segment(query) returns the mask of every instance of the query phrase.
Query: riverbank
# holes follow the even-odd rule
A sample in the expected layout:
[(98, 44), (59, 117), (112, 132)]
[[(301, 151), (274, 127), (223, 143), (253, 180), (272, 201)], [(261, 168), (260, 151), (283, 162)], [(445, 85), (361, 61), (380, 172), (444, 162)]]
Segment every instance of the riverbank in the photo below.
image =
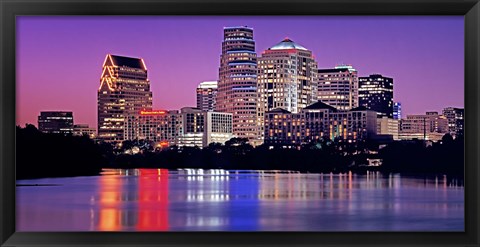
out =
[[(17, 135), (16, 178), (21, 179), (49, 177), (83, 176), (98, 175), (102, 168), (132, 169), (137, 168), (161, 168), (173, 170), (184, 168), (202, 169), (249, 170), (291, 170), (306, 173), (327, 173), (364, 172), (368, 170), (374, 170), (386, 173), (407, 173), (448, 175), (463, 178), (464, 168), (464, 147), (463, 140), (459, 139), (444, 138), (441, 143), (426, 145), (423, 141), (393, 142), (380, 149), (368, 143), (359, 143), (351, 144), (328, 140), (319, 140), (318, 142), (292, 148), (281, 146), (266, 146), (253, 147), (244, 139), (234, 138), (223, 145), (216, 142), (202, 149), (195, 147), (179, 147), (173, 146), (160, 149), (156, 149), (147, 142), (125, 142), (118, 147), (105, 143), (97, 143), (87, 137), (68, 136), (45, 134), (41, 133), (32, 125), (25, 128), (17, 127)], [(378, 166), (370, 166), (369, 159), (379, 160)], [(135, 149), (139, 151), (133, 155)]]

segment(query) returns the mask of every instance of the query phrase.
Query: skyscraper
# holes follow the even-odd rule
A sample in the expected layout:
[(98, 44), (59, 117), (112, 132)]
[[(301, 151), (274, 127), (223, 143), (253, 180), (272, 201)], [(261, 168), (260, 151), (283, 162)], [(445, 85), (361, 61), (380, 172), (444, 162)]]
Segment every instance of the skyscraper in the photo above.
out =
[(152, 110), (152, 93), (150, 90), (150, 82), (147, 76), (147, 68), (142, 58), (136, 58), (126, 57), (108, 54), (103, 64), (103, 69), (100, 81), (100, 86), (98, 90), (98, 138), (108, 142), (116, 142), (124, 140), (124, 125), (127, 115), (136, 114), (143, 110)]
[(73, 112), (57, 111), (46, 111), (44, 112), (40, 112), (40, 116), (38, 116), (38, 130), (44, 133), (63, 134), (73, 134)]
[(393, 78), (385, 77), (379, 74), (373, 74), (367, 77), (359, 77), (359, 105), (371, 110), (376, 111), (379, 117), (386, 116), (389, 118), (393, 118)]
[(358, 77), (357, 72), (351, 65), (340, 65), (330, 69), (318, 69), (318, 100), (330, 105), (340, 110), (347, 110), (358, 107)]
[(206, 81), (199, 84), (196, 90), (196, 93), (197, 107), (203, 111), (214, 111), (215, 109), (216, 101), (216, 97), (218, 89), (218, 85), (217, 81)]
[[(305, 107), (317, 101), (318, 93), (318, 80), (317, 76), (318, 70), (316, 62), (311, 51), (287, 38), (279, 43), (264, 51), (258, 61), (258, 76), (257, 89), (259, 98), (257, 104), (258, 123), (260, 128), (264, 127), (264, 113), (277, 108), (283, 109), (295, 114), (300, 112)], [(261, 129), (260, 133), (264, 132)]]
[(222, 52), (220, 58), (218, 89), (216, 104), (216, 111), (221, 112), (233, 113), (233, 134), (241, 138), (248, 138), (253, 145), (259, 144), (261, 141), (258, 128), (256, 121), (257, 117), (256, 107), (257, 95), (257, 56), (255, 50), (255, 41), (253, 38), (253, 29), (245, 26), (238, 27), (224, 27), (224, 38), (222, 42)]

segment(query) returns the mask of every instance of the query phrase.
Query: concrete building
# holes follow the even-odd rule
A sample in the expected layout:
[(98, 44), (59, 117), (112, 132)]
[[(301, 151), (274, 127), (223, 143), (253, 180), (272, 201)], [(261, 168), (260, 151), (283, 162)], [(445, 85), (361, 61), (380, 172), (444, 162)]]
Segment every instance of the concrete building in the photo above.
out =
[(255, 50), (255, 41), (253, 38), (253, 29), (245, 26), (237, 27), (224, 27), (224, 38), (222, 42), (222, 52), (220, 58), (220, 62), (218, 88), (215, 111), (229, 113), (233, 114), (233, 134), (241, 138), (248, 138), (249, 142), (254, 145), (258, 145), (261, 141), (257, 124), (257, 56)]
[(339, 65), (331, 69), (318, 69), (318, 100), (330, 105), (340, 110), (349, 110), (359, 106), (358, 97), (358, 77), (357, 72), (351, 65)]
[(377, 121), (377, 134), (380, 135), (391, 135), (393, 140), (399, 140), (399, 120), (390, 118), (389, 118), (385, 116), (384, 117), (378, 118)]
[(166, 146), (171, 145), (175, 145), (177, 141), (177, 138), (183, 134), (182, 116), (180, 115), (179, 111), (153, 110), (141, 111), (137, 114), (132, 114), (127, 117), (125, 129), (125, 140), (149, 140)]
[(73, 127), (73, 135), (76, 136), (85, 136), (85, 135), (92, 139), (96, 138), (97, 135), (96, 130), (95, 128), (91, 128), (88, 124), (75, 124)]
[(371, 110), (376, 111), (379, 117), (386, 116), (393, 119), (393, 78), (385, 77), (379, 74), (373, 74), (367, 77), (359, 77), (359, 105)]
[(427, 112), (426, 114), (416, 115), (407, 115), (406, 119), (400, 120), (400, 125), (399, 138), (403, 140), (419, 139), (424, 140), (429, 140), (436, 141), (441, 140), (444, 134), (448, 133), (448, 121), (446, 117), (437, 113), (439, 112)]
[(298, 113), (304, 108), (317, 101), (318, 93), (318, 79), (317, 75), (318, 71), (316, 62), (311, 51), (287, 38), (279, 43), (264, 51), (258, 59), (258, 78), (257, 87), (258, 93), (257, 112), (258, 116), (257, 121), (261, 136), (263, 132), (265, 112), (278, 108), (286, 110), (293, 113)]
[(377, 116), (376, 112), (360, 107), (345, 111), (340, 111), (333, 107), (319, 101), (307, 107), (295, 114), (283, 109), (275, 109), (265, 113), (265, 144), (298, 145), (312, 142), (321, 138), (326, 138), (337, 141), (350, 143), (355, 142), (364, 141), (375, 137), (377, 133)]
[(125, 126), (125, 121), (127, 116), (136, 114), (141, 111), (148, 111), (152, 109), (152, 93), (150, 90), (150, 82), (147, 76), (147, 69), (143, 59), (139, 58), (126, 57), (108, 54), (105, 59), (100, 80), (100, 86), (98, 90), (98, 137), (107, 142), (118, 142), (124, 140)]
[(444, 109), (443, 110), (443, 115), (447, 118), (448, 124), (448, 128), (449, 132), (454, 138), (461, 135), (464, 135), (464, 109), (462, 108), (448, 107)]
[(42, 111), (38, 117), (38, 130), (44, 133), (59, 134), (73, 134), (73, 113), (66, 111)]
[(197, 108), (191, 107), (185, 107), (178, 111), (174, 110), (170, 111), (162, 110), (142, 111), (138, 114), (128, 116), (126, 121), (125, 136), (126, 140), (139, 140), (143, 139), (150, 140), (161, 146), (170, 146), (174, 145), (192, 147), (196, 146), (202, 148), (207, 146), (213, 142), (224, 143), (233, 137), (232, 128), (233, 117), (230, 113), (211, 112), (203, 111)]
[(205, 131), (206, 135), (204, 139), (203, 147), (207, 146), (211, 143), (219, 143), (223, 144), (227, 141), (234, 137), (233, 134), (233, 125), (232, 127), (233, 119), (233, 115), (230, 113), (210, 112), (206, 112), (206, 120)]
[(199, 84), (196, 90), (196, 92), (197, 108), (201, 109), (203, 111), (213, 111), (215, 110), (216, 102), (216, 98), (218, 89), (218, 85), (217, 81), (206, 81)]

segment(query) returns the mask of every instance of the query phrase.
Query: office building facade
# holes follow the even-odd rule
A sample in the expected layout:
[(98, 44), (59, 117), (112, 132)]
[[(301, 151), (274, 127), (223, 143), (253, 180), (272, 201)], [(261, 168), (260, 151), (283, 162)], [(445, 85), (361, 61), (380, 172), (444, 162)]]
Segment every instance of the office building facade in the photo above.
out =
[(464, 134), (464, 109), (462, 108), (448, 107), (444, 109), (443, 110), (443, 115), (447, 118), (448, 124), (448, 129), (450, 134), (455, 138), (458, 136), (463, 136)]
[(137, 114), (132, 114), (127, 117), (125, 129), (125, 140), (147, 140), (166, 145), (172, 145), (176, 144), (177, 138), (183, 134), (182, 117), (178, 111), (154, 110), (150, 110), (146, 111), (141, 111)]
[(385, 77), (379, 74), (373, 74), (367, 77), (359, 77), (359, 84), (358, 89), (359, 93), (359, 106), (362, 106), (374, 111), (378, 114), (379, 117), (385, 116), (389, 118), (393, 118), (393, 78)]
[(97, 135), (96, 130), (95, 128), (89, 127), (89, 125), (87, 124), (75, 124), (73, 127), (73, 135), (76, 136), (87, 136), (92, 139), (96, 138)]
[(257, 56), (255, 50), (255, 41), (253, 37), (253, 29), (244, 26), (238, 27), (224, 27), (224, 38), (222, 42), (222, 52), (220, 58), (220, 62), (218, 88), (215, 111), (229, 113), (233, 114), (233, 133), (238, 137), (243, 138), (247, 138), (251, 144), (258, 145), (261, 141), (257, 124), (257, 111), (256, 107), (257, 95)]
[(152, 109), (152, 93), (150, 90), (150, 82), (147, 76), (147, 68), (142, 58), (136, 58), (126, 57), (108, 54), (103, 64), (103, 69), (100, 81), (100, 86), (98, 90), (98, 138), (108, 142), (118, 142), (124, 140), (125, 127), (125, 123), (127, 116), (136, 114), (141, 111), (147, 111)]
[(126, 121), (125, 136), (126, 140), (150, 140), (163, 147), (175, 145), (182, 147), (198, 147), (202, 148), (207, 146), (211, 143), (215, 142), (224, 144), (228, 140), (233, 138), (233, 118), (231, 113), (211, 112), (205, 111), (192, 107), (185, 107), (180, 110), (170, 110), (172, 111), (160, 110), (142, 111), (137, 114), (128, 116)]
[(311, 51), (287, 38), (279, 43), (264, 51), (258, 59), (257, 89), (258, 91), (257, 114), (258, 116), (257, 121), (260, 131), (260, 135), (264, 133), (263, 129), (264, 125), (265, 113), (278, 108), (283, 109), (295, 114), (299, 112), (304, 108), (317, 101), (318, 93), (318, 70), (316, 62)]
[(215, 110), (216, 102), (216, 98), (218, 89), (218, 85), (217, 81), (206, 81), (199, 84), (196, 90), (196, 92), (197, 108), (201, 109), (203, 111), (213, 111)]
[(72, 112), (64, 111), (45, 111), (40, 113), (38, 117), (38, 130), (44, 133), (55, 134), (65, 134), (63, 135), (73, 134), (73, 124), (74, 126), (73, 114)]
[(399, 120), (402, 119), (402, 109), (401, 102), (394, 102), (393, 107), (393, 119)]
[(358, 78), (357, 71), (350, 65), (340, 65), (330, 69), (318, 69), (318, 100), (330, 105), (340, 110), (349, 110), (359, 106), (358, 97)]
[(290, 145), (299, 145), (309, 143), (324, 138), (330, 139), (335, 141), (353, 143), (367, 140), (375, 137), (377, 133), (377, 116), (376, 112), (360, 107), (352, 109), (348, 111), (340, 111), (333, 107), (319, 101), (301, 110), (301, 112), (295, 114), (283, 109), (274, 109), (265, 113), (265, 144)]
[(413, 115), (409, 115), (404, 119), (400, 120), (399, 139), (406, 140), (417, 139), (424, 140), (439, 141), (444, 134), (448, 133), (448, 121), (446, 117), (437, 113), (439, 112), (428, 112), (425, 114)]

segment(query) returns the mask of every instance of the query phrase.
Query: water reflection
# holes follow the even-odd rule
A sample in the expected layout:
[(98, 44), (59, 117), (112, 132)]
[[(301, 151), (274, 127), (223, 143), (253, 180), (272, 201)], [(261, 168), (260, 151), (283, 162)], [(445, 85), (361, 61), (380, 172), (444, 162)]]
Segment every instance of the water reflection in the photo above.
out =
[[(270, 230), (275, 231), (316, 231), (411, 230), (463, 230), (463, 182), (443, 176), (423, 177), (408, 177), (397, 174), (383, 174), (379, 172), (353, 173), (304, 174), (284, 171), (240, 171), (189, 169), (170, 171), (162, 169), (130, 169), (126, 170), (105, 170), (101, 176), (18, 181), (18, 183), (57, 184), (62, 186), (39, 187), (31, 186), (17, 187), (18, 199), (17, 211), (18, 231), (38, 230), (119, 231), (195, 231), (199, 230), (244, 231)], [(52, 220), (39, 222), (46, 217)]]

